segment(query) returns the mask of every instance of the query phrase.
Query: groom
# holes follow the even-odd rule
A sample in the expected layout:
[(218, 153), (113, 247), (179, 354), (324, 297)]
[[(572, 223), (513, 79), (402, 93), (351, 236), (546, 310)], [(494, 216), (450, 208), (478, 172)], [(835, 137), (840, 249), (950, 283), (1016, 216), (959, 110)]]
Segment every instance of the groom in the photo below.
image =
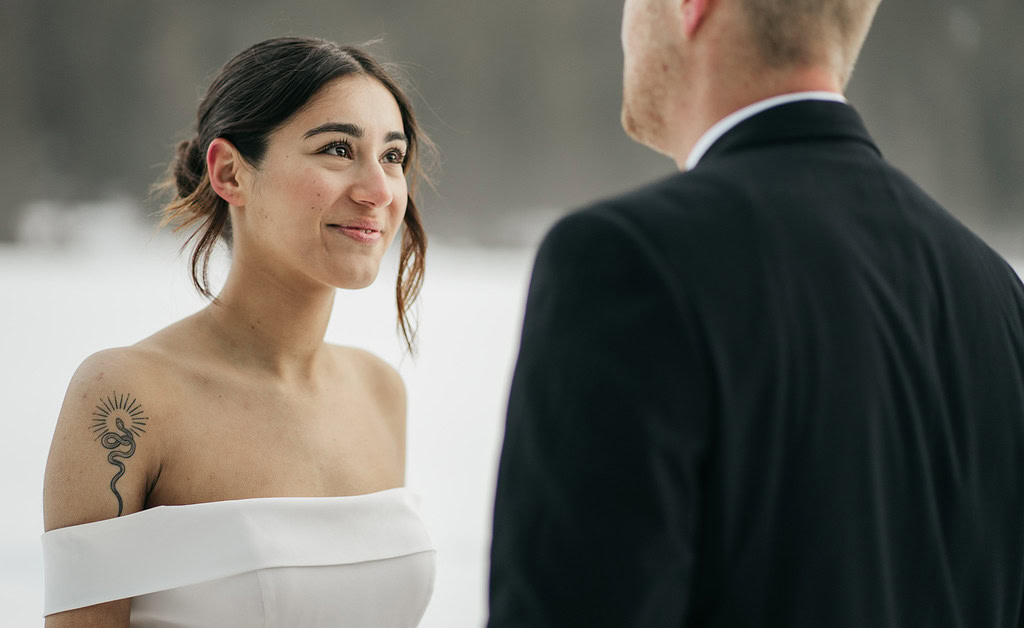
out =
[(1012, 268), (885, 159), (842, 94), (879, 0), (626, 0), (623, 28), (625, 59), (624, 124), (631, 137), (675, 159), (682, 173), (575, 213), (552, 228), (537, 255), (511, 395), (495, 505), (490, 592), (490, 628), (746, 626), (825, 627), (1018, 627), (1024, 587), (1024, 292)]

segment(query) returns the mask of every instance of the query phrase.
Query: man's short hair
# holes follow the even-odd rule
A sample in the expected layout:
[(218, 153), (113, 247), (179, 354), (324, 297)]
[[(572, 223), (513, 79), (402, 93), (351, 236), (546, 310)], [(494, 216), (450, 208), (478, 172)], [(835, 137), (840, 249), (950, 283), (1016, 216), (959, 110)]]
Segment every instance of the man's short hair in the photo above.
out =
[(784, 67), (810, 64), (827, 60), (838, 65), (837, 69), (845, 78), (850, 73), (880, 0), (739, 0), (746, 15), (760, 56), (768, 67)]

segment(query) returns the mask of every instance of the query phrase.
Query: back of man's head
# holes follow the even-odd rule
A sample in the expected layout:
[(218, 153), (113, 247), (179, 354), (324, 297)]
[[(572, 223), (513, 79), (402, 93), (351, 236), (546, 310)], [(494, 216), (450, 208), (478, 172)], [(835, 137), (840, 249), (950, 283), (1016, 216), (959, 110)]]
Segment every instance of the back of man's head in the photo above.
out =
[(756, 53), (766, 66), (776, 68), (807, 66), (825, 63), (831, 66), (844, 86), (849, 79), (880, 0), (738, 0), (742, 13), (747, 20)]
[(624, 127), (634, 139), (660, 152), (673, 156), (681, 168), (689, 151), (701, 134), (718, 120), (748, 104), (779, 94), (807, 91), (842, 91), (849, 79), (880, 0), (625, 0), (622, 40), (625, 54), (623, 116)]

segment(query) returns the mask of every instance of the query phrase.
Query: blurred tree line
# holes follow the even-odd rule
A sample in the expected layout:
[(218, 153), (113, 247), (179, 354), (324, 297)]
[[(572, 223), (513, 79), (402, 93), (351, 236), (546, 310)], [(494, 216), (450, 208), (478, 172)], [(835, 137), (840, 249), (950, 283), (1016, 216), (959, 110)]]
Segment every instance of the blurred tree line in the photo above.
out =
[[(0, 0), (0, 117), (4, 150), (0, 152), (0, 240), (12, 240), (29, 201), (44, 199), (68, 205), (117, 197), (137, 199), (143, 211), (154, 212), (160, 204), (147, 196), (150, 186), (161, 178), (175, 142), (190, 134), (196, 104), (212, 73), (233, 53), (262, 38), (281, 35), (313, 35), (351, 44), (381, 38), (370, 50), (401, 65), (414, 85), (420, 120), (442, 150), (436, 192), (427, 191), (424, 204), (429, 231), (440, 237), (486, 243), (510, 243), (526, 238), (524, 224), (671, 172), (673, 163), (631, 143), (620, 128), (621, 58), (619, 31), (622, 3), (587, 0), (432, 0), (272, 2), (268, 0), (222, 2), (131, 0)], [(1020, 0), (888, 0), (883, 3), (848, 94), (887, 155), (962, 219), (1010, 255), (1024, 252), (1020, 209), (1024, 208), (1024, 37), (1024, 3)]]

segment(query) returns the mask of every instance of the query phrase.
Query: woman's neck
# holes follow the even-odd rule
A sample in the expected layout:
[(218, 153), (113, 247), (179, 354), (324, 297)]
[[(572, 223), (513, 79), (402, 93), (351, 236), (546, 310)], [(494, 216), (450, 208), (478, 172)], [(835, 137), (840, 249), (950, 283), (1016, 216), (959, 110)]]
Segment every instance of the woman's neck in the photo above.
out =
[(215, 301), (201, 313), (210, 323), (223, 349), (232, 362), (242, 367), (255, 368), (289, 381), (308, 381), (313, 377), (315, 366), (323, 354), (325, 333), (334, 303), (335, 289), (327, 285), (289, 280), (286, 275), (236, 257), (224, 287)]

